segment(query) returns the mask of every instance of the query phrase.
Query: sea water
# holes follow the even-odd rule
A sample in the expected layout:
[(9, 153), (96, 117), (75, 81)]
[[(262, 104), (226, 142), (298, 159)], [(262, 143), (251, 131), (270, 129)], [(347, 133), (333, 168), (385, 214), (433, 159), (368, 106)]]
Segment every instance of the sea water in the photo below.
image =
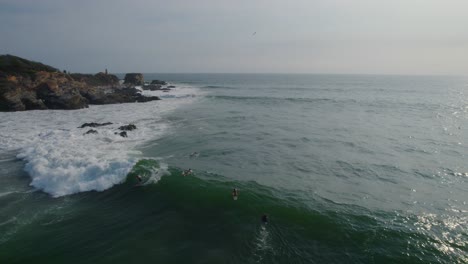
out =
[[(217, 74), (146, 74), (145, 79), (164, 79), (177, 86), (171, 92), (145, 91), (148, 95), (159, 95), (163, 100), (154, 102), (96, 106), (74, 111), (55, 110), (0, 113), (0, 262), (5, 263), (127, 263), (131, 262), (194, 263), (468, 263), (468, 161), (468, 79), (463, 77), (431, 76)], [(85, 134), (90, 128), (78, 128), (86, 122), (112, 122), (111, 125), (94, 128), (98, 134)], [(135, 123), (137, 130), (129, 131), (127, 139), (117, 135), (119, 126)], [(232, 188), (239, 188), (239, 199), (234, 201), (231, 196)], [(190, 167), (195, 173), (182, 177), (182, 172)], [(270, 222), (263, 224), (260, 218), (267, 213)], [(137, 175), (143, 177), (143, 184), (138, 184)]]

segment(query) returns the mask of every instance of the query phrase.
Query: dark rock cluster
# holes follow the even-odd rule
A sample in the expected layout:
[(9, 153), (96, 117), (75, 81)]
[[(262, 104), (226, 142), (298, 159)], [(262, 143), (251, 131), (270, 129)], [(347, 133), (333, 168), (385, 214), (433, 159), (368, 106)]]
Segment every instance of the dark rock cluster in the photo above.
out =
[[(113, 133), (116, 135), (119, 135), (123, 137), (128, 137), (127, 131), (131, 131), (137, 129), (137, 127), (133, 124), (127, 124), (129, 125), (120, 126), (118, 129), (123, 131)], [(94, 127), (98, 127), (105, 126), (113, 124), (114, 123), (109, 122), (101, 123), (90, 122), (92, 123), (85, 123), (83, 124), (79, 127), (77, 128)], [(98, 131), (93, 129), (91, 129), (86, 132), (82, 135), (94, 134), (98, 134)]]
[(144, 85), (144, 81), (143, 74), (139, 73), (127, 73), (125, 76), (124, 80), (124, 84), (137, 85)]
[(136, 127), (134, 124), (130, 124), (128, 125), (122, 126), (117, 129), (119, 129), (125, 131), (131, 131), (137, 128)]
[(151, 84), (154, 85), (167, 85), (167, 82), (159, 80), (152, 80)]
[(114, 123), (109, 122), (101, 123), (90, 122), (92, 123), (85, 123), (78, 128), (92, 127), (96, 127), (105, 126), (113, 124)]
[(57, 69), (40, 63), (31, 61), (10, 55), (0, 55), (0, 111), (16, 111), (31, 110), (54, 109), (75, 109), (86, 108), (90, 104), (109, 104), (122, 103), (145, 102), (161, 99), (157, 96), (147, 97), (143, 96), (131, 85), (144, 85), (143, 75), (138, 73), (126, 74), (125, 79), (126, 85), (120, 85), (118, 77), (114, 75), (105, 73), (91, 74), (68, 74)]

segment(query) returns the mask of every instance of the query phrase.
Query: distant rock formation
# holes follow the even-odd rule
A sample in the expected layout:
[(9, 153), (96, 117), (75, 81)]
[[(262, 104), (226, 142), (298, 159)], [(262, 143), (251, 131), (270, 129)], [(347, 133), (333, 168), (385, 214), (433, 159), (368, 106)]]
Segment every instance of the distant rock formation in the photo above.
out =
[(144, 79), (143, 74), (139, 73), (127, 73), (125, 76), (124, 80), (124, 84), (131, 85), (144, 85)]
[(83, 82), (90, 86), (109, 86), (118, 87), (119, 85), (119, 80), (117, 76), (100, 72), (94, 75), (90, 74), (80, 74), (76, 73), (74, 74), (70, 74), (70, 75), (74, 80), (78, 81)]
[(159, 80), (152, 80), (151, 84), (156, 85), (167, 85), (167, 82)]
[(0, 55), (0, 111), (17, 111), (51, 109), (75, 109), (86, 108), (90, 104), (109, 104), (122, 103), (145, 102), (156, 100), (160, 100), (158, 96), (146, 97), (140, 94), (132, 85), (141, 85), (143, 82), (143, 75), (134, 73), (126, 75), (126, 82), (128, 77), (128, 83), (124, 86), (120, 85), (118, 77), (110, 74), (100, 73), (94, 75), (90, 74), (69, 74), (62, 72), (55, 68), (36, 62), (31, 61), (11, 55)]
[(152, 84), (143, 86), (142, 87), (143, 90), (148, 90), (152, 91), (161, 90), (162, 86), (161, 85), (157, 85)]
[(92, 123), (85, 123), (79, 127), (77, 128), (93, 127), (97, 127), (110, 125), (114, 124), (110, 122), (100, 123), (90, 122)]

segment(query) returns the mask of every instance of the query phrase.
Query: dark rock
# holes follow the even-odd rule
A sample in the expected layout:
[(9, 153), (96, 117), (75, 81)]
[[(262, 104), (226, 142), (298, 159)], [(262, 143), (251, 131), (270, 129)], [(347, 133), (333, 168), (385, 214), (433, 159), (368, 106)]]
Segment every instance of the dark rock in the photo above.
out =
[(136, 102), (142, 103), (156, 100), (162, 100), (157, 96), (141, 96), (141, 95), (136, 98)]
[(150, 90), (152, 91), (161, 90), (162, 85), (161, 87), (161, 85), (149, 84), (151, 85), (146, 85), (141, 88), (144, 90)]
[(113, 134), (118, 135), (119, 135), (123, 137), (127, 137), (127, 135), (128, 137), (127, 132), (123, 131), (123, 132), (118, 133), (120, 132), (116, 132)]
[(88, 102), (80, 93), (76, 88), (72, 87), (68, 87), (60, 89), (55, 81), (51, 81), (40, 84), (37, 89), (37, 98), (42, 100), (46, 106), (50, 109), (77, 109), (84, 108), (88, 107)]
[(9, 75), (13, 74), (17, 75), (26, 76), (31, 76), (35, 74), (35, 72), (41, 71), (52, 72), (58, 72), (59, 70), (55, 68), (41, 63), (28, 60), (15, 56), (6, 54), (8, 55), (0, 55), (0, 72), (3, 72)]
[(119, 129), (125, 131), (131, 131), (137, 128), (136, 127), (134, 124), (130, 124), (128, 125), (122, 126), (117, 129)]
[(77, 128), (93, 127), (97, 127), (109, 125), (114, 124), (110, 122), (102, 123), (98, 123), (92, 122), (90, 123), (85, 123), (79, 127)]
[(0, 82), (0, 111), (13, 111), (36, 110), (47, 109), (47, 108), (41, 99), (37, 99), (35, 92), (21, 87), (15, 88), (9, 86), (12, 84), (2, 85)]
[(89, 130), (84, 134), (96, 134), (99, 132), (96, 130), (91, 129)]
[(123, 88), (125, 89), (120, 89), (115, 91), (115, 93), (117, 93), (123, 95), (135, 96), (135, 95), (139, 94), (140, 91), (138, 89), (134, 88)]
[(41, 99), (37, 99), (33, 96), (28, 96), (30, 97), (24, 96), (21, 99), (22, 104), (24, 105), (26, 110), (43, 110), (47, 109), (47, 107)]
[(115, 87), (119, 86), (119, 80), (117, 76), (100, 72), (94, 75), (90, 74), (71, 74), (71, 77), (75, 80), (80, 82), (84, 82), (86, 85), (95, 87), (98, 86), (106, 86)]
[(144, 79), (143, 74), (139, 73), (127, 73), (125, 76), (124, 80), (124, 84), (137, 85), (144, 85)]
[(158, 85), (167, 85), (167, 82), (159, 80), (152, 80), (151, 84)]
[(140, 94), (138, 89), (134, 88), (125, 88), (123, 89), (114, 89), (107, 93), (105, 93), (101, 90), (91, 89), (86, 90), (88, 91), (82, 91), (82, 95), (88, 100), (90, 104), (107, 104), (124, 103), (143, 102), (147, 102), (161, 99), (158, 96), (146, 97)]

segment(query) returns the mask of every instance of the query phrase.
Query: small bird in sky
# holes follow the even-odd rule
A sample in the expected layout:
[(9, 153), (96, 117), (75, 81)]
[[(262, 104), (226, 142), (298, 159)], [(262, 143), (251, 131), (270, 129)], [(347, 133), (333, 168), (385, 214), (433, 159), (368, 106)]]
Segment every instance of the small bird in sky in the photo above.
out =
[(256, 33), (255, 31), (252, 35), (252, 36), (256, 35)]

